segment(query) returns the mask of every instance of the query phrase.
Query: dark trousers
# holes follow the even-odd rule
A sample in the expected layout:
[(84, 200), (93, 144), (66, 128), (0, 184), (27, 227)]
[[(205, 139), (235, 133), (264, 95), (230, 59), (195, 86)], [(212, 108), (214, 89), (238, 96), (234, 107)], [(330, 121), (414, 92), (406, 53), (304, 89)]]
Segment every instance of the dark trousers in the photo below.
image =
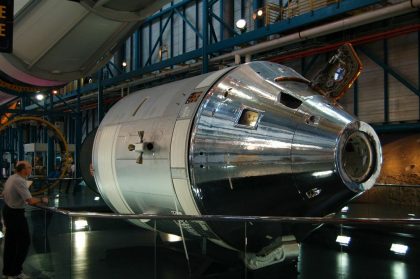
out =
[(9, 276), (18, 276), (22, 271), (22, 266), (28, 253), (30, 242), (30, 235), (27, 221), (24, 215), (25, 211), (24, 209), (14, 209), (9, 207), (5, 204), (3, 208), (3, 218), (6, 229), (4, 246), (3, 263), (3, 274)]

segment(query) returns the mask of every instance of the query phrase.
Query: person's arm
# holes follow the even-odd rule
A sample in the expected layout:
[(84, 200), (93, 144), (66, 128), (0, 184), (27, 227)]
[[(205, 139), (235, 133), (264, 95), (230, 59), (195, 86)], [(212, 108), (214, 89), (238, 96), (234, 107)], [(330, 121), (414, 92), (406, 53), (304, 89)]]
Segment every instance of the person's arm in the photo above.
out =
[(28, 188), (26, 180), (21, 180), (16, 182), (15, 189), (20, 196), (26, 203), (30, 205), (34, 205), (41, 202), (41, 199), (32, 197), (32, 196)]
[(31, 197), (31, 198), (26, 199), (27, 204), (31, 205), (35, 205), (41, 203), (47, 204), (48, 202), (48, 198), (46, 197), (39, 198), (35, 197)]

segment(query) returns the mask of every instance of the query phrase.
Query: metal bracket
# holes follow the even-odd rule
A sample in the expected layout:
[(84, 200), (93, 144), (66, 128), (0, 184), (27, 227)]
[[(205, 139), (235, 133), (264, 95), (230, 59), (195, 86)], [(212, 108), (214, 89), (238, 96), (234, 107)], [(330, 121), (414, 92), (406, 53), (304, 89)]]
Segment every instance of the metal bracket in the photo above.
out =
[(144, 131), (138, 131), (139, 141), (138, 143), (128, 145), (128, 150), (130, 151), (139, 153), (139, 155), (135, 162), (138, 164), (142, 164), (143, 162), (143, 153), (149, 151), (153, 150), (154, 146), (153, 142), (144, 142)]

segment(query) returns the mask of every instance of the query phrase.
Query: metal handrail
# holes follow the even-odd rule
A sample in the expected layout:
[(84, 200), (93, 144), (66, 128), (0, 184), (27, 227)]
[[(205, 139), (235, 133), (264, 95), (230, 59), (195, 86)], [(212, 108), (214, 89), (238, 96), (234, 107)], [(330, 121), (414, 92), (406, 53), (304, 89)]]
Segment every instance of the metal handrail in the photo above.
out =
[(206, 221), (219, 221), (248, 222), (285, 222), (319, 224), (363, 224), (367, 225), (371, 224), (394, 225), (420, 225), (420, 218), (348, 218), (326, 217), (300, 217), (278, 216), (246, 216), (224, 215), (203, 215), (199, 216), (193, 215), (172, 215), (150, 214), (125, 214), (111, 213), (89, 212), (78, 212), (42, 205), (37, 205), (38, 208), (71, 217), (105, 218), (116, 219), (127, 219), (160, 220), (167, 220)]

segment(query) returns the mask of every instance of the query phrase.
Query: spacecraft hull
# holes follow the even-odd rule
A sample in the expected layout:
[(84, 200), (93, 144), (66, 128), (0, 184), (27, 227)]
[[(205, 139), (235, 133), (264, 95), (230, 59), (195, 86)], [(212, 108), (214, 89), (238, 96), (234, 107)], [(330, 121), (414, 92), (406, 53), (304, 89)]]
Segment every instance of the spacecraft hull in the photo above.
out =
[[(371, 127), (347, 113), (340, 107), (314, 90), (304, 78), (288, 67), (268, 62), (252, 62), (242, 65), (133, 93), (113, 106), (100, 125), (93, 147), (93, 162), (95, 170), (95, 179), (102, 196), (115, 211), (122, 213), (178, 214), (203, 215), (322, 216), (335, 211), (352, 198), (372, 187), (379, 173), (382, 160), (379, 140)], [(181, 227), (187, 235), (207, 237), (225, 246), (240, 250), (244, 247), (240, 236), (244, 231), (244, 224), (237, 223), (233, 224), (205, 222), (182, 222)], [(267, 224), (251, 224), (247, 229), (248, 249), (257, 253), (276, 238), (295, 233), (293, 225)], [(179, 234), (178, 223), (158, 222), (158, 229)], [(140, 226), (151, 229), (153, 225), (147, 220), (133, 222)]]

